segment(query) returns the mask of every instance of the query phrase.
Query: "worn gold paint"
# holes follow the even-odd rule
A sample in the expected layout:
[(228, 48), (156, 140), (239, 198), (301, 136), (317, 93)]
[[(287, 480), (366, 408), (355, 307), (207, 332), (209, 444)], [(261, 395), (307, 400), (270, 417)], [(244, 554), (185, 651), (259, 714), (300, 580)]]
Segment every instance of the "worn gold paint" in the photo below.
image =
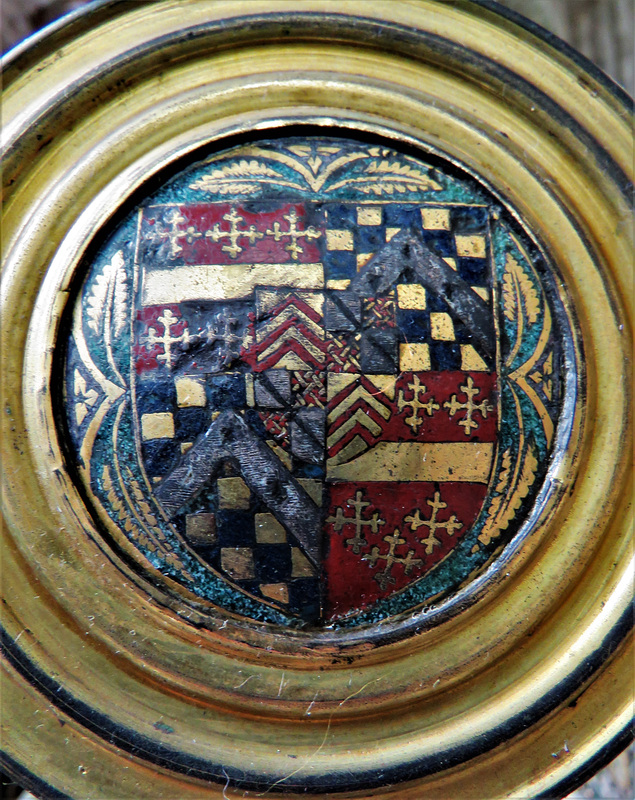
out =
[(177, 401), (177, 405), (184, 408), (191, 407), (204, 407), (207, 402), (205, 387), (203, 380), (184, 376), (175, 378), (175, 384)]
[(294, 547), (291, 549), (292, 569), (292, 577), (312, 577), (315, 573), (315, 569), (306, 557), (300, 548)]
[[(375, 374), (373, 375), (366, 375), (367, 379), (382, 393), (392, 400), (395, 398), (396, 380), (395, 375), (387, 375)], [(331, 379), (329, 375), (329, 381)]]
[(221, 548), (221, 564), (223, 569), (232, 577), (239, 580), (246, 580), (254, 578), (255, 573), (253, 561), (253, 553), (251, 548), (237, 547), (233, 548)]
[(141, 416), (141, 430), (143, 441), (166, 438), (173, 438), (175, 432), (172, 412), (157, 412), (155, 413), (148, 413)]
[[(483, 300), (488, 301), (489, 299), (489, 292), (485, 287), (471, 286), (472, 291), (479, 295)], [(454, 268), (456, 268), (456, 264), (454, 264)], [(449, 258), (444, 260), (449, 261)]]
[(318, 506), (322, 505), (323, 483), (319, 480), (303, 478), (297, 478), (298, 482), (311, 498)]
[(370, 260), (373, 257), (374, 253), (359, 253), (356, 255), (357, 267), (358, 271), (362, 269)]
[(291, 469), (292, 465), (292, 462), (290, 454), (272, 440), (267, 440), (267, 444), (274, 453), (287, 468), (287, 469)]
[(430, 312), (431, 338), (440, 341), (455, 341), (454, 326), (450, 315), (444, 312)]
[[(391, 414), (389, 408), (381, 402), (381, 398), (368, 391), (366, 388), (360, 385), (329, 412), (328, 420), (333, 421), (344, 414), (361, 398), (385, 419), (389, 419)], [(339, 429), (333, 435), (339, 435)], [(338, 384), (342, 386), (343, 381)]]
[(431, 364), (428, 343), (418, 343), (412, 342), (410, 343), (400, 343), (399, 356), (400, 371), (425, 371), (429, 370)]
[[(77, 699), (174, 748), (240, 770), (248, 762), (275, 781), (300, 783), (308, 773), (349, 775), (402, 763), (405, 754), (419, 759), (478, 740), (562, 685), (599, 650), (632, 601), (630, 444), (631, 208), (573, 129), (519, 89), (523, 80), (550, 96), (630, 175), (633, 161), (631, 124), (612, 92), (551, 45), (481, 6), (425, 1), (364, 2), (364, 16), (452, 42), (457, 47), (418, 56), (372, 48), (361, 34), (352, 48), (331, 33), (290, 43), (288, 22), (266, 45), (254, 38), (234, 49), (230, 15), (286, 13), (290, 5), (279, 0), (240, 2), (189, 0), (128, 5), (111, 18), (101, 5), (83, 20), (68, 22), (76, 37), (45, 40), (38, 57), (26, 55), (6, 72), (2, 130), (7, 143), (2, 313), (3, 583), (4, 621), (9, 637)], [(557, 262), (577, 317), (586, 375), (572, 437), (555, 471), (552, 493), (522, 551), (510, 561), (504, 580), (463, 613), (392, 646), (284, 631), (274, 636), (190, 609), (188, 620), (171, 610), (151, 578), (141, 579), (101, 547), (99, 532), (63, 466), (48, 387), (58, 320), (73, 271), (92, 236), (149, 173), (227, 131), (239, 133), (301, 121), (330, 125), (333, 120), (415, 143), (424, 140), (476, 171), (508, 198)], [(549, 715), (495, 750), (405, 785), (386, 787), (381, 796), (398, 800), (468, 797), (477, 785), (482, 798), (546, 796), (620, 736), (632, 719), (632, 637), (607, 654), (603, 667)], [(125, 755), (52, 704), (5, 660), (3, 667), (3, 714), (15, 722), (4, 731), (3, 748), (13, 759), (41, 751), (52, 755), (36, 767), (53, 787), (70, 796), (223, 798), (225, 778), (204, 782)], [(504, 86), (491, 74), (454, 57), (462, 46), (520, 77), (520, 84)], [(183, 19), (194, 29), (223, 19), (224, 49), (203, 35), (190, 50)], [(301, 10), (334, 15), (329, 0), (306, 0)], [(166, 39), (175, 43), (170, 62), (159, 52), (136, 60)], [(359, 2), (339, 0), (338, 15), (358, 15)], [(157, 712), (174, 728), (170, 735), (156, 730)], [(91, 444), (87, 436), (81, 455), (87, 465)], [(48, 125), (47, 147), (42, 146), (42, 124)], [(572, 222), (584, 220), (584, 240)], [(343, 654), (355, 661), (331, 666)]]
[(433, 230), (435, 229), (450, 230), (450, 214), (448, 209), (438, 208), (421, 209), (422, 222), (425, 229)]
[(284, 543), (287, 539), (285, 529), (271, 513), (260, 513), (255, 515), (255, 527), (256, 541), (262, 543)]
[(327, 289), (339, 290), (343, 290), (347, 289), (350, 284), (350, 279), (332, 279), (327, 281), (326, 286)]
[(201, 544), (212, 546), (216, 540), (216, 534), (215, 519), (214, 514), (202, 513), (188, 515), (186, 518), (186, 534), (189, 540)]
[(407, 309), (413, 309), (424, 310), (426, 307), (426, 295), (425, 288), (419, 284), (399, 284), (397, 287), (397, 301), (400, 308)]
[(465, 371), (487, 371), (487, 366), (472, 344), (460, 344), (461, 360), (461, 369)]
[(321, 264), (303, 264), (301, 270), (293, 263), (288, 264), (218, 265), (194, 265), (147, 271), (144, 277), (143, 292), (143, 305), (157, 305), (182, 302), (193, 299), (219, 300), (246, 297), (259, 285), (278, 286), (289, 286), (302, 289), (320, 289), (324, 287), (324, 272)]
[(330, 401), (340, 392), (360, 377), (356, 374), (352, 373), (333, 373), (328, 375), (327, 386), (327, 399)]
[(327, 250), (334, 251), (353, 251), (354, 248), (354, 244), (351, 232), (346, 230), (330, 229), (326, 231)]
[(217, 482), (219, 497), (219, 507), (231, 509), (249, 509), (250, 491), (242, 479), (238, 477), (229, 477), (227, 478), (219, 478)]
[(289, 594), (287, 585), (283, 583), (278, 583), (276, 584), (260, 584), (260, 590), (264, 596), (265, 596), (283, 603), (289, 603)]
[(485, 239), (481, 236), (466, 236), (456, 235), (455, 238), (457, 253), (458, 257), (485, 257), (486, 253), (486, 244)]
[(367, 480), (390, 481), (453, 481), (486, 483), (489, 477), (494, 447), (492, 443), (458, 442), (454, 443), (406, 442), (399, 443), (379, 442), (370, 450), (347, 463), (333, 466), (327, 463), (327, 478), (335, 480), (363, 481)]
[(359, 206), (357, 209), (357, 223), (360, 225), (381, 225), (382, 219), (382, 211), (381, 207), (363, 206)]
[(255, 406), (254, 381), (252, 372), (245, 375), (245, 380), (246, 402), (248, 406), (253, 407)]

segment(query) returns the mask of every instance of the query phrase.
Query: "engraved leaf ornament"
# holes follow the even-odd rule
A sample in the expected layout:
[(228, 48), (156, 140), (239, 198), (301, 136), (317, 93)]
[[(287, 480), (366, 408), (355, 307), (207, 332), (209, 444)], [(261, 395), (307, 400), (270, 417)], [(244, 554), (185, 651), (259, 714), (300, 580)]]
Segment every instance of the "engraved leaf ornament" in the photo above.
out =
[(286, 179), (278, 172), (261, 161), (253, 159), (242, 159), (237, 162), (224, 165), (203, 176), (192, 184), (190, 188), (225, 194), (231, 193), (238, 194), (250, 194), (258, 190), (261, 184), (273, 184), (296, 188), (301, 188)]
[(535, 323), (539, 315), (540, 303), (535, 287), (518, 262), (512, 255), (508, 254), (503, 281), (503, 299), (504, 315), (512, 322), (520, 310), (520, 302), (521, 296), (524, 303), (525, 312), (528, 320), (531, 324)]
[(102, 330), (102, 322), (109, 321), (112, 325), (114, 336), (119, 336), (124, 330), (127, 319), (127, 279), (124, 267), (124, 260), (123, 251), (119, 250), (115, 254), (110, 263), (106, 264), (101, 273), (96, 278), (89, 296), (87, 313), (89, 318), (88, 325), (98, 336)]
[(356, 184), (358, 190), (366, 194), (374, 193), (375, 195), (401, 193), (420, 190), (441, 190), (441, 186), (424, 172), (406, 163), (382, 159), (378, 161), (371, 161), (365, 169), (363, 174), (355, 177), (346, 179), (329, 187), (329, 191), (333, 191), (347, 185)]
[(125, 383), (115, 363), (112, 345), (113, 339), (117, 339), (124, 332), (127, 322), (127, 314), (128, 292), (123, 251), (119, 250), (115, 253), (110, 262), (105, 265), (94, 281), (87, 300), (87, 306), (88, 326), (98, 337), (102, 337), (108, 361), (119, 381)]

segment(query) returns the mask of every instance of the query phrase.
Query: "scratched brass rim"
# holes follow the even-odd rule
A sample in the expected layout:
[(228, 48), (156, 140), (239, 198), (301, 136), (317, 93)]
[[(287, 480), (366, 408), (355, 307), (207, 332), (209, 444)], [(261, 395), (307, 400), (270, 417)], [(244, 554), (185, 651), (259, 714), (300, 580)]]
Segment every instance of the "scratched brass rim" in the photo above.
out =
[[(5, 70), (2, 345), (4, 526), (4, 644), (5, 768), (45, 796), (102, 797), (300, 796), (310, 793), (342, 797), (470, 797), (535, 797), (561, 795), (627, 736), (632, 713), (631, 586), (629, 503), (630, 384), (629, 378), (632, 143), (628, 109), (620, 93), (571, 55), (498, 14), (485, 3), (380, 3), (252, 2), (103, 2), (13, 53)], [(556, 490), (529, 534), (480, 593), (429, 625), (393, 635), (310, 640), (246, 628), (228, 619), (212, 624), (192, 602), (188, 611), (104, 543), (65, 462), (55, 411), (54, 349), (76, 270), (97, 236), (148, 178), (200, 149), (255, 130), (263, 136), (299, 124), (377, 135), (454, 160), (505, 198), (547, 253), (566, 284), (565, 301), (578, 326), (579, 383), (570, 436), (552, 470)]]

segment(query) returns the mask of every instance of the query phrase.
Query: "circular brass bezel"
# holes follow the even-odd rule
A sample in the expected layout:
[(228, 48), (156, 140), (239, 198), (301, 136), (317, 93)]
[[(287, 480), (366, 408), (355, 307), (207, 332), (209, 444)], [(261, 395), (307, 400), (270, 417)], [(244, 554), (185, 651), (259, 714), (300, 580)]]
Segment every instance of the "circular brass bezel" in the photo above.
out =
[[(10, 769), (29, 768), (51, 787), (78, 797), (222, 796), (225, 783), (275, 796), (313, 792), (342, 797), (468, 797), (477, 785), (481, 797), (540, 796), (571, 782), (600, 751), (619, 741), (631, 718), (632, 656), (629, 639), (632, 567), (628, 523), (630, 406), (629, 355), (632, 231), (626, 188), (632, 171), (632, 141), (625, 107), (608, 86), (537, 35), (472, 2), (347, 2), (172, 2), (105, 3), (42, 36), (38, 47), (17, 50), (6, 67), (4, 100), (5, 182), (2, 331), (5, 653), (4, 711), (18, 721), (5, 737)], [(441, 153), (478, 176), (513, 207), (563, 276), (563, 298), (579, 325), (579, 381), (573, 431), (550, 470), (551, 495), (521, 547), (484, 584), (476, 600), (403, 638), (351, 637), (350, 641), (262, 631), (226, 616), (214, 624), (191, 604), (188, 612), (105, 545), (66, 466), (55, 419), (52, 365), (59, 326), (80, 262), (96, 236), (148, 177), (200, 147), (249, 131), (267, 132), (300, 122), (369, 132)], [(29, 756), (36, 745), (47, 762)]]

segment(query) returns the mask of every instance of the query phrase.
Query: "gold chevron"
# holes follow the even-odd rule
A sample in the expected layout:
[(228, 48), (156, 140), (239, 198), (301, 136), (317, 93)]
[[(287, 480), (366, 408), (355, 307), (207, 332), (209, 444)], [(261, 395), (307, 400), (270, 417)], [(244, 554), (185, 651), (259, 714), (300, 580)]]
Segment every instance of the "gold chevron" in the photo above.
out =
[(381, 432), (381, 427), (361, 409), (358, 409), (346, 422), (328, 437), (327, 442), (329, 448), (335, 444), (359, 423), (370, 431), (374, 436), (378, 436)]
[(288, 340), (297, 341), (314, 357), (317, 362), (322, 363), (324, 360), (324, 353), (305, 337), (302, 333), (297, 330), (288, 330), (285, 334), (270, 345), (258, 356), (258, 361), (263, 362), (276, 352), (279, 351)]
[(329, 414), (327, 419), (330, 423), (343, 414), (356, 402), (360, 399), (373, 408), (387, 421), (391, 415), (390, 409), (380, 402), (375, 395), (371, 394), (363, 386), (359, 386), (338, 404)]
[(329, 458), (327, 462), (330, 468), (350, 461), (362, 453), (371, 446), (358, 434), (334, 456)]
[(319, 339), (324, 339), (324, 332), (323, 328), (298, 308), (294, 306), (288, 307), (274, 317), (259, 325), (256, 332), (256, 337), (258, 342), (264, 341), (269, 334), (274, 332), (285, 324), (288, 320), (294, 320), (302, 323), (314, 333)]

